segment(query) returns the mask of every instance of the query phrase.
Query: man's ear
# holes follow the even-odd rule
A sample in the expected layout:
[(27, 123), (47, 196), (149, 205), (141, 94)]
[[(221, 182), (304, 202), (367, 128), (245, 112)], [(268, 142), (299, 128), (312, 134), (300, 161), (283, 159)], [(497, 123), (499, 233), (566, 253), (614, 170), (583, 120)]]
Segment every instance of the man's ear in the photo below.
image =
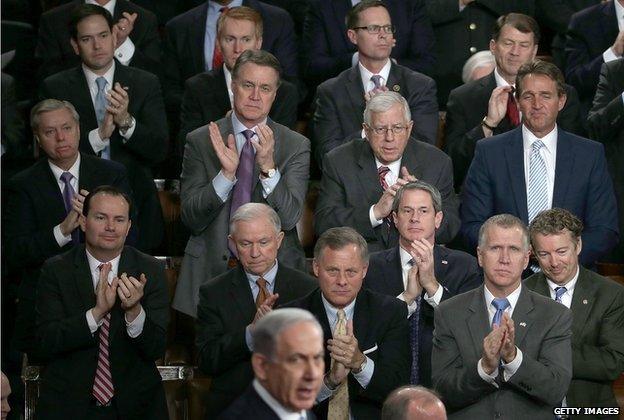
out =
[(252, 367), (256, 378), (261, 382), (266, 380), (267, 376), (267, 364), (268, 360), (264, 355), (257, 353), (253, 353), (251, 361)]
[(70, 43), (76, 55), (80, 55), (77, 42), (76, 41), (74, 38), (70, 38)]
[(357, 46), (357, 40), (356, 31), (352, 29), (348, 29), (347, 34), (347, 36), (351, 43), (352, 43)]

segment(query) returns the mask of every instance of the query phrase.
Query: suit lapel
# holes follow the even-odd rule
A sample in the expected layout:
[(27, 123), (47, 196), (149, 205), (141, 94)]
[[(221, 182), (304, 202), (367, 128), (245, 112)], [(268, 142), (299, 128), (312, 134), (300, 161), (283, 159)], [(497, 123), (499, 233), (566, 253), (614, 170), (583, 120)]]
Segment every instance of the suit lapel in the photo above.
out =
[(473, 341), (473, 347), (479, 355), (483, 346), (483, 339), (490, 332), (488, 312), (485, 306), (484, 286), (481, 286), (472, 293), (472, 300), (468, 308), (466, 320), (467, 327)]
[(505, 148), (505, 158), (509, 173), (509, 180), (511, 185), (512, 193), (516, 206), (516, 213), (524, 222), (528, 222), (528, 215), (525, 178), (524, 171), (524, 158), (522, 132), (521, 126), (512, 132), (512, 136)]
[(253, 299), (253, 295), (250, 288), (248, 280), (242, 268), (238, 267), (235, 272), (230, 285), (229, 294), (235, 304), (238, 308), (238, 310), (244, 320), (249, 320), (253, 319), (256, 309), (255, 303)]
[(528, 289), (525, 287), (521, 287), (521, 292), (512, 315), (515, 327), (515, 343), (520, 348), (528, 331), (531, 327), (533, 321), (531, 315), (534, 305)]
[[(80, 109), (80, 117), (81, 127), (87, 127), (94, 128), (98, 126), (95, 111), (88, 84), (82, 68), (78, 66), (68, 76), (66, 87), (71, 90), (72, 102), (76, 109)], [(86, 138), (88, 131), (85, 133), (81, 133), (81, 138)]]
[(404, 150), (401, 161), (401, 166), (405, 166), (407, 168), (411, 175), (415, 176), (418, 179), (422, 178), (423, 174), (421, 171), (421, 167), (416, 151), (416, 144), (414, 139), (410, 138)]
[(217, 85), (215, 87), (215, 100), (221, 109), (231, 109), (232, 107), (230, 100), (225, 77), (225, 73), (222, 66), (215, 70), (213, 69)]
[(275, 307), (279, 306), (282, 303), (288, 302), (294, 299), (292, 288), (292, 283), (293, 279), (289, 279), (284, 275), (284, 271), (281, 265), (280, 265), (276, 274), (274, 288), (274, 293), (279, 293), (279, 298), (276, 303)]
[(44, 207), (48, 209), (49, 216), (49, 220), (53, 220), (55, 224), (60, 220), (64, 220), (66, 213), (64, 202), (59, 186), (49, 166), (47, 159), (42, 159), (35, 164), (39, 166), (40, 172), (40, 176), (34, 177), (32, 181), (39, 192), (39, 199), (46, 203)]
[(358, 294), (356, 299), (353, 317), (353, 334), (358, 340), (360, 350), (362, 351), (366, 350), (369, 345), (373, 345), (376, 343), (372, 343), (368, 340), (369, 326), (369, 322), (371, 318), (371, 309), (369, 303), (369, 293), (362, 289)]
[(566, 198), (568, 195), (569, 184), (580, 174), (573, 174), (574, 162), (577, 153), (573, 150), (573, 146), (567, 141), (565, 133), (559, 127), (558, 131), (554, 186), (552, 207), (565, 207)]
[(533, 291), (541, 295), (546, 297), (551, 298), (550, 290), (547, 283), (546, 279), (543, 273), (539, 272), (541, 273), (536, 274), (537, 279), (534, 286)]
[(91, 273), (89, 267), (84, 246), (74, 248), (74, 263), (75, 267), (74, 276), (74, 281), (84, 312), (95, 306), (96, 302), (96, 296)]
[[(376, 203), (383, 192), (380, 182), (373, 152), (367, 140), (363, 140), (361, 144), (357, 143), (357, 151), (359, 155), (356, 156), (357, 162), (359, 168), (358, 179), (360, 181), (361, 189), (366, 195), (367, 202), (372, 203)], [(359, 140), (354, 141), (359, 142)]]
[(589, 277), (588, 271), (581, 267), (580, 270), (576, 285), (575, 285), (572, 299), (571, 308), (573, 315), (573, 337), (580, 337), (587, 320), (596, 300), (596, 287)]
[(403, 94), (402, 90), (403, 86), (403, 81), (400, 77), (397, 65), (391, 62), (391, 66), (387, 82), (386, 83), (386, 87), (391, 91), (397, 92)]
[(364, 91), (358, 65), (348, 69), (347, 77), (347, 81), (344, 86), (345, 89), (350, 99), (352, 107), (352, 112), (348, 112), (355, 120), (361, 123), (365, 105), (364, 96)]
[(403, 292), (404, 290), (403, 277), (401, 264), (399, 247), (398, 246), (386, 252), (386, 264), (383, 271), (385, 272), (385, 279), (381, 279), (381, 281), (387, 282), (389, 291), (395, 296)]

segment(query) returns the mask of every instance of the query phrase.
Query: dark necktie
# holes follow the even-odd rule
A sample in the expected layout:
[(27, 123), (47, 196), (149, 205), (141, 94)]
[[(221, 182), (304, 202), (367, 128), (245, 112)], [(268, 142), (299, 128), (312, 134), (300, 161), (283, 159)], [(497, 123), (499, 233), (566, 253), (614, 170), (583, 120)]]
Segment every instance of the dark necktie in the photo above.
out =
[[(63, 197), (64, 205), (66, 210), (66, 214), (72, 211), (73, 206), (72, 204), (72, 200), (75, 194), (75, 191), (71, 184), (71, 180), (75, 177), (69, 172), (63, 172), (60, 178), (64, 185), (63, 192)], [(74, 229), (71, 233), (72, 241), (75, 245), (79, 243), (79, 234), (78, 229)]]
[[(219, 46), (218, 39), (218, 35), (215, 31), (215, 41), (213, 53), (212, 68), (212, 69), (216, 69), (220, 67), (223, 63), (223, 56)], [(226, 7), (222, 7), (219, 11), (220, 15), (227, 11), (230, 8)]]
[(269, 296), (270, 294), (266, 286), (268, 282), (263, 278), (261, 277), (256, 280), (256, 284), (257, 284), (259, 288), (259, 292), (258, 292), (255, 303), (257, 308), (260, 307)]
[[(379, 166), (378, 171), (379, 181), (384, 191), (389, 188), (389, 186), (385, 178), (386, 176), (390, 171), (390, 169), (386, 166)], [(384, 223), (386, 224), (386, 228), (390, 231), (393, 225), (393, 221), (391, 215), (388, 215), (388, 216), (384, 218)]]
[[(422, 297), (418, 296), (415, 301), (416, 308), (413, 314), (409, 317), (410, 335), (411, 360), (410, 375), (410, 384), (415, 385), (419, 385), (419, 321)], [(410, 259), (409, 265), (413, 267), (414, 261)]]
[(513, 127), (517, 127), (520, 122), (520, 117), (516, 102), (513, 95), (514, 89), (508, 94), (507, 110), (506, 114), (510, 122)]
[[(102, 405), (108, 405), (114, 395), (114, 387), (110, 368), (109, 345), (109, 335), (111, 314), (109, 312), (103, 319), (103, 324), (99, 327), (98, 344), (98, 356), (95, 377), (92, 392), (93, 397)], [(102, 270), (103, 263), (97, 269)]]
[(373, 90), (377, 90), (381, 88), (381, 78), (383, 78), (379, 75), (373, 75), (370, 80), (373, 82), (374, 86)]

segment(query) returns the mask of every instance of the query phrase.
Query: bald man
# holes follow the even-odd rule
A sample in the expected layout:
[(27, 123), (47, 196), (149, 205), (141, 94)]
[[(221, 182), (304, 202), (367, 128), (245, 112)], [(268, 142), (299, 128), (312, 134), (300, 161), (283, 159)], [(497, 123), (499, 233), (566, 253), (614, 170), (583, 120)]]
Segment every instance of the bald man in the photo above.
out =
[(391, 393), (383, 404), (381, 419), (386, 420), (447, 420), (446, 411), (444, 405), (440, 399), (435, 393), (424, 387), (410, 385), (399, 388)]

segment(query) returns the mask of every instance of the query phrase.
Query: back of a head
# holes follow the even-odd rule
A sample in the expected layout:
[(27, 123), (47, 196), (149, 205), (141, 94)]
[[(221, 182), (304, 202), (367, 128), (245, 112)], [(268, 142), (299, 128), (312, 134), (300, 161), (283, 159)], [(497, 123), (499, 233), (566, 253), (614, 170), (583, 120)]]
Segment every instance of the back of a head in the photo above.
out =
[(381, 416), (381, 420), (447, 420), (446, 411), (444, 405), (440, 399), (433, 391), (421, 386), (412, 386), (410, 385), (399, 388), (391, 393), (386, 400), (383, 405)]

